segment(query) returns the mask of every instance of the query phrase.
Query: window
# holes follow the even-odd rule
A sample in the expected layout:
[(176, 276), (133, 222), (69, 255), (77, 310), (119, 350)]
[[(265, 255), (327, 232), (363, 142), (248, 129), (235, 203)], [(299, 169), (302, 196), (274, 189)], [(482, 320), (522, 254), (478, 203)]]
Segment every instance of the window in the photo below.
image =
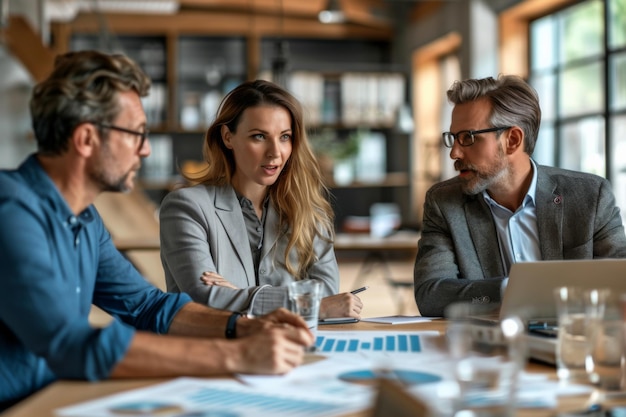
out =
[(612, 182), (618, 204), (622, 209), (622, 216), (626, 221), (626, 160), (623, 156), (626, 152), (626, 0), (586, 0), (554, 13), (532, 21), (530, 25), (530, 82), (538, 91), (543, 112), (541, 128), (534, 157), (539, 163), (598, 174), (607, 178)]

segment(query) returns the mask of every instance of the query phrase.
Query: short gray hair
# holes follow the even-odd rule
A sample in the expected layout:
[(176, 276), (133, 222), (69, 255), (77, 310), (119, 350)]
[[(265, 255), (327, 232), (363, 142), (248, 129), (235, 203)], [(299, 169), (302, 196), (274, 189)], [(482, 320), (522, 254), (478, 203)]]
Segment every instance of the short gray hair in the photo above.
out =
[(123, 55), (117, 54), (110, 55), (95, 51), (68, 52), (57, 57), (53, 71), (48, 78), (35, 86), (30, 103), (33, 128), (40, 152), (57, 156), (68, 149), (68, 141), (77, 126), (88, 121), (94, 121), (110, 124), (119, 115), (118, 92), (133, 90), (141, 97), (148, 95), (150, 84), (150, 80), (134, 61)]
[(496, 79), (490, 77), (479, 79), (469, 79), (455, 82), (447, 92), (448, 100), (454, 105), (486, 98), (492, 105), (492, 112), (490, 118), (491, 127), (504, 126), (518, 126), (524, 131), (525, 141), (524, 151), (529, 155), (533, 153), (537, 139), (541, 120), (541, 112), (537, 91), (522, 78), (514, 75), (501, 75)]

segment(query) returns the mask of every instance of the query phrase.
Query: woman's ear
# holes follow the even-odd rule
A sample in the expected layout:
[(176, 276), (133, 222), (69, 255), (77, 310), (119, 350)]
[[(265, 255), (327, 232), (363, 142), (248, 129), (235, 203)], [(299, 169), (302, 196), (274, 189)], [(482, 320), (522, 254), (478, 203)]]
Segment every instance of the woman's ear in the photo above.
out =
[(226, 125), (222, 125), (221, 128), (221, 135), (223, 143), (226, 148), (230, 149), (234, 148), (231, 142), (232, 134), (230, 130)]

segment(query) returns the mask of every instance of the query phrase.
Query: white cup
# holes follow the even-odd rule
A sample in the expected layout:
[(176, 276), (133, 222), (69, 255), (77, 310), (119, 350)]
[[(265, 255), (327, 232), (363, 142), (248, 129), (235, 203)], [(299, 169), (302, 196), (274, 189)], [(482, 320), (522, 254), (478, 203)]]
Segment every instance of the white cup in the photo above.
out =
[(291, 311), (301, 316), (305, 321), (309, 329), (315, 334), (318, 326), (319, 310), (321, 298), (321, 283), (313, 280), (305, 279), (306, 280), (295, 281), (288, 284)]

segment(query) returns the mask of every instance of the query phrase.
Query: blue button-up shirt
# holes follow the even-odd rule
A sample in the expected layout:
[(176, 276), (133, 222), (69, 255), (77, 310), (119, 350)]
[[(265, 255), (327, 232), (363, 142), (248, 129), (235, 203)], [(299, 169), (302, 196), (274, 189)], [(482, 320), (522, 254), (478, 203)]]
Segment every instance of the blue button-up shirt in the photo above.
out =
[(496, 227), (502, 259), (508, 275), (512, 263), (541, 260), (536, 210), (535, 197), (538, 178), (536, 164), (531, 160), (533, 175), (529, 188), (521, 205), (517, 210), (513, 212), (499, 204), (489, 196), (487, 192), (483, 192), (483, 196), (490, 207)]
[[(106, 378), (125, 354), (136, 329), (165, 333), (178, 310), (191, 299), (186, 294), (166, 294), (146, 281), (133, 266), (116, 249), (95, 208), (91, 205), (78, 215), (74, 214), (33, 154), (16, 170), (0, 172), (0, 404), (23, 398), (58, 378), (97, 380)], [(115, 318), (106, 328), (94, 328), (87, 322), (92, 302)]]

